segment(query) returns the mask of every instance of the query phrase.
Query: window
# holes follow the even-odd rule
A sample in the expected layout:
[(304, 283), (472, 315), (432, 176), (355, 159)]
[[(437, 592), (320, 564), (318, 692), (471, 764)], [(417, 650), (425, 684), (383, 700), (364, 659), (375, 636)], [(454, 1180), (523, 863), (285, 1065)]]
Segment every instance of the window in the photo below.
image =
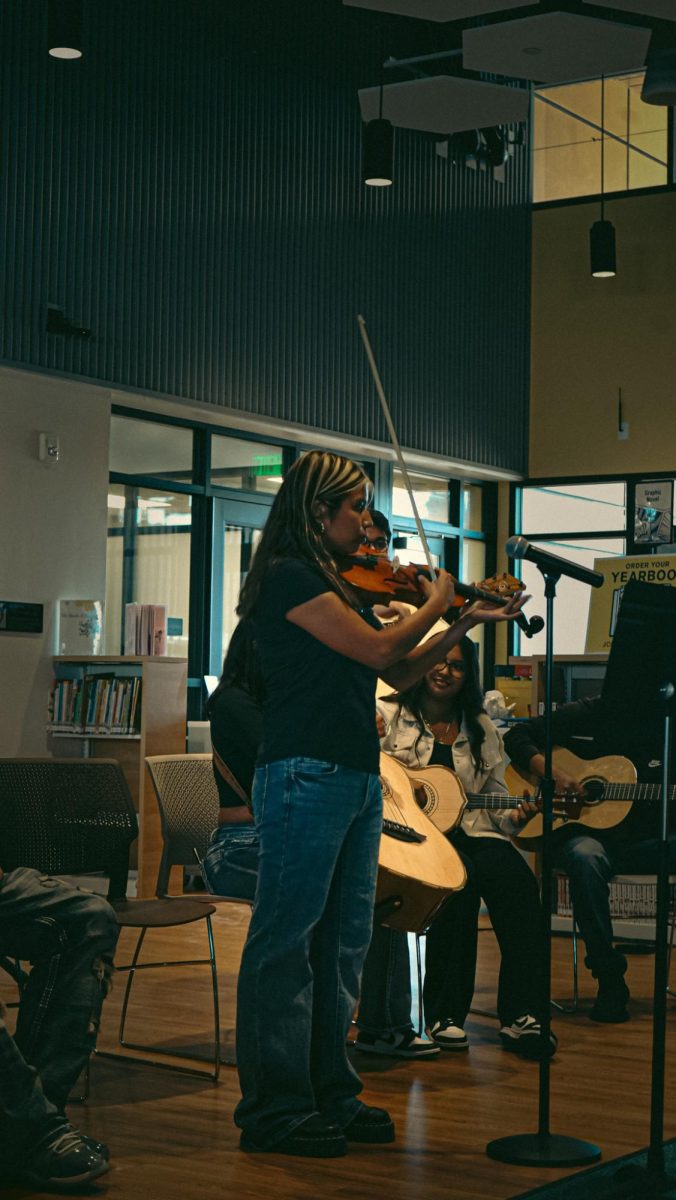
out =
[(134, 476), (155, 476), (162, 479), (190, 484), (193, 480), (193, 429), (155, 421), (147, 421), (113, 414), (111, 418), (110, 449), (110, 472)]
[(283, 476), (283, 452), (280, 446), (213, 434), (211, 441), (211, 466), (210, 481), (212, 485), (233, 489), (276, 494), (281, 485)]
[(529, 537), (537, 534), (576, 531), (624, 531), (626, 520), (626, 487), (624, 482), (613, 482), (597, 484), (565, 484), (537, 487), (523, 487), (522, 492), (522, 514), (521, 521), (525, 536)]
[[(558, 583), (554, 608), (554, 650), (556, 654), (584, 654), (591, 588), (581, 583), (562, 576)], [(537, 546), (567, 560), (593, 569), (595, 558), (608, 558), (625, 555), (625, 539), (616, 537), (608, 539), (579, 539), (563, 541), (532, 539)], [(535, 565), (525, 560), (514, 563), (514, 572), (524, 583), (527, 591), (532, 597), (526, 610), (529, 617), (535, 614), (545, 617), (543, 577)], [(546, 630), (527, 640), (521, 635), (520, 654), (545, 654)]]
[[(554, 201), (577, 196), (595, 196), (601, 192), (601, 79), (536, 89), (533, 104), (533, 202)], [(604, 152), (604, 191), (608, 193), (665, 185), (669, 182), (667, 108), (644, 104), (641, 99), (643, 71), (605, 79)]]
[[(448, 483), (441, 479), (409, 472), (409, 478), (421, 520), (427, 520), (444, 523), (449, 522), (449, 500)], [(392, 509), (394, 515), (413, 518), (413, 512), (409, 497), (401, 471), (395, 467), (393, 474)]]
[(167, 655), (182, 657), (187, 655), (188, 633), (191, 529), (191, 499), (189, 495), (111, 484), (108, 497), (108, 528), (104, 633), (105, 653), (116, 655), (123, 652), (124, 605), (130, 602), (165, 605), (167, 618)]

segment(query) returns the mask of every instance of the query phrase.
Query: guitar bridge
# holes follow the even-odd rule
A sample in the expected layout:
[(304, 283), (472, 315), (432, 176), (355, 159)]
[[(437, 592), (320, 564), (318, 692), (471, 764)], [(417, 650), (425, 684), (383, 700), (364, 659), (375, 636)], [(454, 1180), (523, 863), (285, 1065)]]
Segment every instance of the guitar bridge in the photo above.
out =
[(422, 843), (426, 840), (426, 835), (420, 833), (410, 826), (388, 819), (383, 819), (383, 833), (397, 840), (412, 843)]

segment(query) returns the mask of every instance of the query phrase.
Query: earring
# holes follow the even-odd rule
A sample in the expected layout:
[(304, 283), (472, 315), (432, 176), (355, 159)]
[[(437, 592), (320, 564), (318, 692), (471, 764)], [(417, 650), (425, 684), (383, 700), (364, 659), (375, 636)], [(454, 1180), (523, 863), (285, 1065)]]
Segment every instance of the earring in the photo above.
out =
[(323, 522), (319, 520), (319, 530), (320, 534), (325, 532), (325, 527)]

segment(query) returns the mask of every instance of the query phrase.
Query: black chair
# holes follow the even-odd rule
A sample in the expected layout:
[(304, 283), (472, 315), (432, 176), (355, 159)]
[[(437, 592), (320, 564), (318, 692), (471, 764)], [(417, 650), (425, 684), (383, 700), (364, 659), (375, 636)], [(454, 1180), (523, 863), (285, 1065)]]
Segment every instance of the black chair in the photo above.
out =
[[(131, 963), (115, 968), (130, 973), (125, 993), (119, 1039), (122, 1046), (172, 1058), (188, 1056), (164, 1048), (124, 1041), (124, 1027), (133, 979), (137, 971), (160, 967), (209, 964), (211, 970), (214, 1019), (214, 1052), (212, 1068), (208, 1071), (127, 1055), (99, 1051), (100, 1056), (140, 1061), (218, 1080), (220, 1068), (220, 1031), (216, 966), (211, 919), (215, 906), (183, 897), (146, 900), (127, 900), (130, 846), (138, 834), (137, 818), (124, 775), (117, 761), (106, 759), (0, 759), (0, 866), (6, 871), (23, 865), (53, 876), (103, 873), (109, 880), (107, 898), (115, 909), (120, 927), (138, 929), (139, 933)], [(148, 930), (184, 925), (205, 920), (209, 946), (209, 958), (142, 963), (138, 959)]]

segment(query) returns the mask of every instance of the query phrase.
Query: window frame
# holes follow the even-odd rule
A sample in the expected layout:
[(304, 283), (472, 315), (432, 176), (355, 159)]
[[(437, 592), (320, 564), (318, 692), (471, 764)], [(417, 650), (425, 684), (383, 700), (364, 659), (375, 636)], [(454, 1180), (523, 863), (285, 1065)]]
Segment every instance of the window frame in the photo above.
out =
[[(676, 465), (672, 471), (647, 471), (627, 473), (614, 472), (602, 475), (558, 476), (535, 477), (515, 482), (510, 485), (509, 506), (509, 523), (510, 535), (523, 536), (537, 544), (576, 538), (583, 540), (609, 540), (624, 538), (627, 557), (638, 555), (647, 556), (661, 554), (659, 543), (653, 546), (634, 542), (634, 521), (636, 485), (647, 480), (674, 480), (676, 493)], [(579, 486), (600, 483), (622, 483), (625, 487), (625, 520), (624, 529), (572, 530), (558, 530), (530, 535), (523, 531), (522, 512), (522, 493), (525, 488)], [(512, 624), (508, 633), (510, 655), (523, 652), (523, 643), (516, 649), (519, 632)], [(508, 558), (509, 570), (513, 572), (518, 566), (518, 560)]]

